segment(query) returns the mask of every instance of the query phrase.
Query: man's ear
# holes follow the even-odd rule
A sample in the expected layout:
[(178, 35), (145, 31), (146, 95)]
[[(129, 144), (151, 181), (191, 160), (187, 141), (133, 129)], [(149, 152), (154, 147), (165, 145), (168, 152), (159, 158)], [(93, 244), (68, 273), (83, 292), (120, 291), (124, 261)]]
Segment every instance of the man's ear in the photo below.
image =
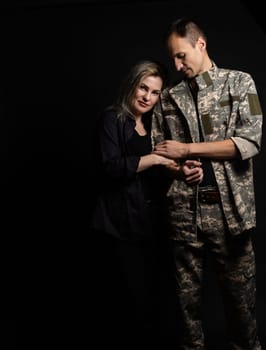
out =
[(200, 49), (205, 49), (206, 47), (206, 41), (201, 37), (199, 37), (198, 40), (198, 42)]

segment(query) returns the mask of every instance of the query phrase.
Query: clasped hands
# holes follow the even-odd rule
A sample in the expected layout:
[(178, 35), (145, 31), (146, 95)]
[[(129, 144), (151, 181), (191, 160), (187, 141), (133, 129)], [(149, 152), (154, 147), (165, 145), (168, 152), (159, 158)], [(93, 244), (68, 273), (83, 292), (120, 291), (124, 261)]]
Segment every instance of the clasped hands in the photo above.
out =
[(201, 183), (203, 178), (203, 170), (201, 166), (203, 164), (197, 160), (182, 160), (187, 157), (189, 153), (188, 148), (188, 144), (172, 140), (166, 140), (159, 143), (155, 146), (153, 153), (162, 156), (175, 160), (175, 165), (165, 165), (172, 177), (184, 181), (189, 185), (195, 185)]

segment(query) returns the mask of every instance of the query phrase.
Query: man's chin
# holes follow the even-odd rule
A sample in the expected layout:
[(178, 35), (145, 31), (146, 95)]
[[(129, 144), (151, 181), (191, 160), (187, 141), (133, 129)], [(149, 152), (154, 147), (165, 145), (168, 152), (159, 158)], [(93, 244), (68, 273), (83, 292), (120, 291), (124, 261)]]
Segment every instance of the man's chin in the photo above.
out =
[(183, 73), (186, 78), (193, 78), (193, 76), (192, 72), (188, 71), (184, 72)]

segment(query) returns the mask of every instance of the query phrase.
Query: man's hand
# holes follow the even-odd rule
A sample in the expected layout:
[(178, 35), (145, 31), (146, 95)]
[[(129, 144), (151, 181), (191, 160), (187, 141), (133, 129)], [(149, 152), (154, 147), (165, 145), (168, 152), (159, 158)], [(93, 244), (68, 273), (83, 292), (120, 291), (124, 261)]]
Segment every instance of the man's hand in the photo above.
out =
[(184, 176), (184, 181), (189, 185), (196, 185), (202, 182), (204, 174), (203, 175), (203, 170), (201, 167), (201, 162), (194, 160), (186, 160), (181, 166)]
[(189, 148), (188, 150), (189, 144), (183, 143), (177, 141), (171, 140), (166, 140), (157, 144), (154, 149), (153, 153), (163, 156), (173, 159), (177, 159), (186, 158), (188, 154)]
[(175, 165), (176, 166), (168, 165), (167, 168), (173, 178), (184, 181), (189, 185), (196, 185), (202, 182), (203, 178), (203, 170), (201, 167), (201, 162), (194, 160), (186, 160), (183, 164)]

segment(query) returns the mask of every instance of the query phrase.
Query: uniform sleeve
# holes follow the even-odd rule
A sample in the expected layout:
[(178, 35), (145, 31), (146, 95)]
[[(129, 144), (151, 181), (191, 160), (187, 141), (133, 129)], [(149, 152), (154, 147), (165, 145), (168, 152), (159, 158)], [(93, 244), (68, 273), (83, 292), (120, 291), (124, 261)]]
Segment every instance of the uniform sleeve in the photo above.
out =
[(253, 157), (259, 153), (261, 145), (262, 133), (262, 111), (260, 103), (255, 84), (251, 76), (247, 73), (243, 73), (239, 78), (239, 80), (236, 85), (238, 89), (239, 95), (239, 119), (236, 126), (236, 130), (235, 135), (231, 138), (235, 144), (238, 149), (242, 159), (244, 160)]
[(154, 108), (152, 116), (151, 133), (152, 145), (153, 149), (155, 145), (160, 142), (164, 140), (165, 138), (163, 124), (163, 119), (162, 112), (161, 103), (158, 103)]

